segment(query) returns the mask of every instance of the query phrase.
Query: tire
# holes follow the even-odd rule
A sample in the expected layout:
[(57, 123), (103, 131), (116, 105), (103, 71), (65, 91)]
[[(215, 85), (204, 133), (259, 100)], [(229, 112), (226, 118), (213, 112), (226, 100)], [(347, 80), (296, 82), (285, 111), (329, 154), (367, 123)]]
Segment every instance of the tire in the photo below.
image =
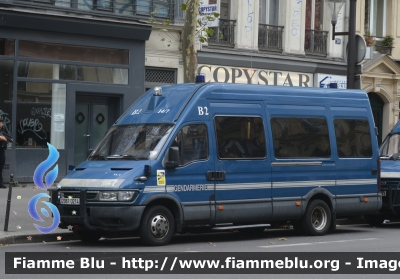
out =
[(366, 217), (367, 221), (370, 226), (374, 226), (376, 227), (381, 226), (383, 222), (386, 219), (382, 216), (376, 215), (369, 215), (367, 216)]
[(312, 200), (309, 204), (301, 221), (301, 225), (304, 232), (307, 235), (321, 236), (326, 234), (330, 230), (331, 224), (331, 212), (329, 207), (324, 201), (320, 200)]
[(167, 208), (163, 206), (157, 205), (146, 209), (142, 217), (140, 227), (140, 236), (141, 240), (145, 245), (152, 246), (157, 246), (166, 245), (171, 239), (174, 233), (174, 227), (175, 227), (173, 215)]
[(76, 230), (78, 231), (73, 231), (74, 236), (79, 240), (83, 242), (90, 243), (94, 243), (98, 241), (102, 236), (102, 233), (97, 231), (83, 230)]

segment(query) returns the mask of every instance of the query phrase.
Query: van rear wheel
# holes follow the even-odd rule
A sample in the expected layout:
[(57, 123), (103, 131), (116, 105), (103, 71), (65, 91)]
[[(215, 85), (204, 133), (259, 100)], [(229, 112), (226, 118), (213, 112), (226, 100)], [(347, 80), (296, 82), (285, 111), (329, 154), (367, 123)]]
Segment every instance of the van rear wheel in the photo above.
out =
[(174, 226), (175, 228), (174, 219), (172, 213), (164, 206), (156, 205), (158, 206), (153, 206), (145, 210), (144, 214), (143, 214), (140, 226), (140, 237), (143, 243), (150, 246), (157, 246), (166, 245), (171, 239), (174, 233)]
[(309, 204), (303, 217), (301, 223), (303, 231), (308, 235), (320, 236), (325, 234), (329, 231), (331, 224), (331, 212), (329, 207), (324, 201), (320, 200), (312, 200)]

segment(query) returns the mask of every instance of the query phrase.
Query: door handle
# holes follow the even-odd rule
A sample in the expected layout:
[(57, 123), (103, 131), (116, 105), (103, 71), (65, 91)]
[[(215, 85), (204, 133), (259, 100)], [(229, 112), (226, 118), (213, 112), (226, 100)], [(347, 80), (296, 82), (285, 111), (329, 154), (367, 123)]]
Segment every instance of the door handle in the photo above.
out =
[(220, 181), (222, 181), (226, 179), (226, 175), (225, 171), (214, 172), (212, 171), (208, 171), (206, 174), (206, 176), (207, 180), (211, 181), (215, 180)]
[(85, 134), (82, 136), (86, 137), (90, 137), (92, 135), (88, 134)]

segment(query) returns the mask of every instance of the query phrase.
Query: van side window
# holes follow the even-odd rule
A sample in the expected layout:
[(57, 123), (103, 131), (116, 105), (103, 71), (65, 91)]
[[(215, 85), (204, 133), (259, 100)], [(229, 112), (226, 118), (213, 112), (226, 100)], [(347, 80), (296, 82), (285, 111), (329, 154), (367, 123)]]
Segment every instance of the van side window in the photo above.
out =
[(234, 158), (249, 159), (249, 158), (256, 159), (262, 159), (266, 157), (266, 142), (263, 121), (261, 117), (249, 117), (219, 116), (214, 117), (214, 123), (216, 131), (216, 138), (218, 153), (218, 157), (221, 159), (230, 159)]
[(336, 138), (338, 153), (339, 158), (371, 158), (373, 153), (372, 148), (371, 137), (368, 120), (362, 119), (335, 119), (334, 123)]
[(185, 165), (191, 162), (201, 160), (207, 159), (209, 155), (209, 149), (207, 127), (203, 124), (192, 124), (183, 127), (178, 133), (173, 142), (172, 146), (179, 146), (179, 165)]
[(331, 155), (331, 151), (327, 121), (321, 118), (295, 118), (283, 117), (279, 118), (275, 117), (271, 119), (271, 126), (274, 144), (274, 154), (276, 158), (329, 158)]

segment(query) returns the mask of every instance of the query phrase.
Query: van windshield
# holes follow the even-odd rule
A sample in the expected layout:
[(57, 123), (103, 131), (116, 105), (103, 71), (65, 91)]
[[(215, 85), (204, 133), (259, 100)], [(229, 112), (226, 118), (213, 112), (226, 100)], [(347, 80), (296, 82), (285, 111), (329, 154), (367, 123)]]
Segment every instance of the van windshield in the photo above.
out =
[(393, 134), (389, 136), (385, 139), (385, 140), (381, 146), (380, 151), (380, 155), (383, 159), (398, 160), (400, 155), (400, 134)]
[(96, 148), (87, 159), (92, 161), (101, 160), (151, 160), (156, 158), (172, 130), (174, 125), (164, 124), (134, 124), (136, 125), (120, 126), (115, 126), (111, 128)]

